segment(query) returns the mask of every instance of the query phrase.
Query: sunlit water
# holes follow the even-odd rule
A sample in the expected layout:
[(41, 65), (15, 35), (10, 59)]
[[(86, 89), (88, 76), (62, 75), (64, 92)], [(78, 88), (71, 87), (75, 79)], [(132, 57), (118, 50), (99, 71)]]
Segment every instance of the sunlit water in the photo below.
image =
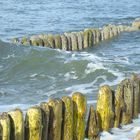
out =
[[(75, 1), (69, 0), (66, 1), (62, 0), (50, 0), (46, 1), (40, 0), (27, 0), (29, 1), (21, 0), (8, 0), (6, 1), (0, 0), (0, 39), (3, 41), (0, 41), (0, 112), (7, 111), (19, 107), (25, 111), (28, 107), (41, 102), (46, 101), (50, 98), (61, 97), (65, 95), (71, 96), (74, 91), (79, 91), (88, 96), (88, 105), (92, 104), (96, 104), (98, 90), (100, 85), (108, 84), (115, 88), (117, 83), (126, 77), (133, 73), (140, 73), (140, 32), (124, 33), (117, 37), (109, 41), (103, 42), (93, 48), (90, 48), (81, 52), (68, 52), (39, 47), (32, 47), (16, 46), (12, 44), (3, 42), (9, 42), (10, 39), (14, 37), (20, 37), (25, 35), (29, 35), (45, 33), (61, 33), (69, 31), (79, 31), (84, 29), (87, 27), (101, 27), (106, 24), (112, 23), (119, 24), (130, 24), (136, 17), (140, 16), (140, 7), (139, 0), (121, 0), (121, 2), (117, 0), (104, 0), (100, 1), (96, 0), (79, 0)], [(126, 140), (132, 140), (135, 134), (140, 128), (140, 119), (127, 126), (125, 126), (121, 129), (115, 129), (111, 130), (111, 133), (103, 132), (101, 139), (104, 140), (115, 140), (119, 139)]]

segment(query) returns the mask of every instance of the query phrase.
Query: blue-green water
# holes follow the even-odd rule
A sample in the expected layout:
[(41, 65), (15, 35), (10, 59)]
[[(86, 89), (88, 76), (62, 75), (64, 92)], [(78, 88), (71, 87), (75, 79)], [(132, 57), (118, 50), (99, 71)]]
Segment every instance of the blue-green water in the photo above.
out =
[[(136, 17), (140, 16), (140, 0), (123, 0), (119, 1), (115, 0), (101, 0), (103, 1), (95, 0), (78, 0), (74, 1), (70, 0), (65, 1), (63, 0), (50, 0), (46, 1), (40, 0), (27, 0), (29, 1), (21, 0), (8, 0), (6, 1), (0, 0), (0, 39), (3, 41), (0, 41), (0, 112), (7, 111), (16, 107), (19, 107), (25, 110), (29, 106), (40, 103), (42, 101), (47, 101), (49, 98), (60, 97), (67, 95), (71, 96), (73, 91), (80, 91), (88, 96), (88, 104), (95, 104), (96, 102), (99, 85), (108, 84), (115, 88), (117, 83), (134, 72), (140, 74), (140, 32), (123, 33), (112, 40), (100, 43), (98, 46), (79, 52), (68, 52), (39, 47), (28, 47), (18, 46), (8, 43), (3, 42), (10, 42), (9, 40), (14, 37), (20, 37), (25, 35), (29, 35), (45, 33), (61, 33), (69, 31), (79, 31), (84, 29), (87, 27), (101, 27), (106, 24), (112, 23), (119, 24), (130, 24)], [(135, 124), (130, 131), (126, 132), (129, 127), (124, 128), (126, 135), (123, 134), (123, 140), (131, 140), (135, 133), (138, 128)], [(122, 137), (122, 130), (115, 130), (117, 137), (105, 133), (102, 138), (105, 139), (105, 135), (107, 135), (107, 139), (114, 140)]]

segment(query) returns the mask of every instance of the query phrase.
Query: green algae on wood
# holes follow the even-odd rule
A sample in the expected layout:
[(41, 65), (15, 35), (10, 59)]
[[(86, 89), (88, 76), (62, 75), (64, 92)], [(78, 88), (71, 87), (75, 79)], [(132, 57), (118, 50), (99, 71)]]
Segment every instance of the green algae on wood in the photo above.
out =
[(2, 113), (0, 116), (0, 140), (10, 140), (10, 127), (11, 127), (10, 123), (10, 119), (7, 113)]
[(76, 33), (77, 37), (78, 47), (79, 50), (83, 50), (84, 49), (84, 45), (83, 32), (78, 32)]
[(49, 47), (54, 48), (55, 48), (55, 44), (54, 35), (50, 34), (47, 35), (47, 40), (49, 44)]
[(66, 36), (65, 35), (61, 35), (62, 45), (62, 50), (68, 50), (69, 49), (68, 44), (68, 40)]
[(84, 39), (84, 48), (92, 47), (93, 45), (93, 34), (91, 29), (85, 29), (83, 33)]
[(73, 140), (73, 103), (71, 98), (69, 97), (64, 96), (62, 97), (63, 105), (63, 118), (62, 133), (62, 140)]
[(40, 36), (31, 36), (30, 38), (30, 42), (32, 46), (44, 46), (43, 40), (40, 38), (38, 37)]
[(113, 103), (112, 105), (113, 101), (113, 94), (111, 88), (107, 85), (100, 87), (99, 92), (97, 103), (97, 110), (99, 121), (100, 132), (101, 131), (107, 131), (114, 126), (111, 126), (114, 124), (112, 124), (114, 120)]
[(10, 139), (15, 140), (24, 140), (24, 120), (22, 111), (19, 109), (15, 109), (15, 110), (8, 112), (8, 114), (10, 117), (11, 126), (11, 130)]
[(26, 35), (25, 37), (22, 37), (21, 40), (21, 44), (26, 45), (24, 46), (30, 45), (30, 41), (28, 37), (27, 39)]
[(135, 30), (140, 30), (140, 18), (136, 18), (132, 23), (132, 28)]
[(136, 135), (134, 139), (135, 140), (140, 140), (140, 129), (136, 134)]
[(79, 50), (78, 45), (76, 33), (73, 32), (70, 34), (71, 38), (72, 48), (72, 52), (73, 51)]
[(97, 112), (95, 111), (93, 106), (90, 106), (90, 110), (87, 123), (86, 130), (86, 137), (91, 140), (94, 139), (96, 139), (99, 135), (99, 124), (98, 119)]
[(38, 38), (42, 39), (44, 47), (45, 46), (46, 47), (50, 47), (50, 45), (48, 41), (48, 35), (42, 35), (44, 34), (38, 36), (40, 37)]
[(19, 38), (13, 38), (12, 37), (11, 42), (15, 44), (19, 44), (20, 42)]
[(25, 121), (25, 140), (42, 140), (42, 116), (41, 109), (39, 107), (35, 106), (36, 107), (32, 107), (27, 110)]
[(70, 51), (72, 51), (72, 44), (71, 37), (71, 33), (64, 33), (64, 34), (66, 37), (68, 42), (67, 43), (68, 47), (67, 45), (67, 50)]
[(101, 40), (108, 40), (110, 37), (110, 30), (109, 26), (104, 26), (102, 30), (101, 31)]
[(48, 137), (49, 133), (48, 135), (49, 121), (50, 111), (48, 103), (44, 102), (43, 101), (40, 105), (42, 112), (42, 127), (43, 125), (42, 132), (42, 140), (49, 140)]
[(121, 118), (122, 116), (121, 115), (123, 110), (125, 110), (125, 103), (123, 97), (123, 86), (120, 84), (118, 84), (115, 96), (115, 116), (114, 127), (117, 128), (120, 126), (121, 122)]
[(84, 140), (85, 134), (85, 121), (86, 111), (87, 105), (87, 101), (86, 97), (82, 94), (78, 92), (77, 92), (73, 94), (72, 97), (74, 108), (73, 106), (74, 114), (74, 124), (73, 128), (74, 126), (73, 132), (74, 130), (74, 135), (73, 140)]
[(134, 104), (133, 113), (133, 117), (134, 119), (138, 118), (138, 116), (140, 105), (140, 77), (138, 75), (134, 74), (133, 74), (131, 78), (132, 82), (133, 82), (133, 86), (134, 98)]
[(49, 130), (48, 135), (49, 133), (49, 138), (47, 139), (52, 140), (61, 140), (61, 134), (62, 118), (62, 101), (59, 99), (52, 99), (50, 100), (49, 100), (48, 104), (50, 108), (50, 115), (49, 126)]
[(132, 83), (130, 79), (126, 79), (121, 82), (121, 83), (123, 87), (123, 96), (126, 107), (125, 111), (122, 112), (122, 117), (121, 124), (125, 125), (130, 123), (132, 122), (133, 114), (133, 106), (134, 106), (133, 102), (134, 98), (133, 91), (133, 87)]
[(62, 43), (60, 35), (56, 34), (58, 35), (54, 35), (54, 40), (56, 50), (57, 49), (62, 49)]

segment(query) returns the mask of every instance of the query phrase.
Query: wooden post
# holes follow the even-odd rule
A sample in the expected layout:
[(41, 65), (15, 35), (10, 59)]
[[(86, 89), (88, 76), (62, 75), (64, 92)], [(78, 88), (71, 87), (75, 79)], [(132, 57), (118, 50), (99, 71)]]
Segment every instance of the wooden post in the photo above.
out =
[(70, 35), (71, 37), (72, 48), (72, 52), (73, 51), (79, 50), (78, 45), (78, 43), (76, 33), (72, 32)]
[(11, 126), (11, 130), (10, 139), (15, 140), (24, 140), (24, 120), (22, 111), (20, 109), (16, 109), (13, 111), (8, 112), (8, 114), (10, 117)]
[(49, 34), (47, 37), (48, 42), (51, 48), (55, 48), (55, 44), (54, 37), (52, 34)]
[(36, 46), (44, 46), (43, 40), (37, 36), (32, 36), (31, 35), (30, 40), (31, 45)]
[(10, 119), (7, 113), (2, 113), (0, 116), (0, 140), (11, 140), (10, 137)]
[(67, 41), (67, 49), (68, 51), (72, 51), (72, 44), (71, 37), (71, 33), (64, 33), (65, 37), (66, 35)]
[(133, 73), (131, 80), (132, 78), (133, 85), (134, 99), (134, 104), (133, 113), (133, 117), (134, 119), (138, 118), (138, 116), (140, 105), (140, 77), (138, 75), (134, 74)]
[(73, 103), (71, 98), (69, 97), (64, 96), (63, 98), (62, 96), (63, 106), (63, 118), (62, 133), (62, 140), (73, 140)]
[(102, 30), (101, 31), (101, 40), (106, 40), (110, 39), (110, 30), (109, 26), (104, 26)]
[(97, 112), (95, 111), (93, 106), (90, 106), (90, 110), (87, 123), (86, 130), (86, 137), (91, 140), (96, 139), (98, 137), (99, 133), (99, 126), (98, 122), (99, 124), (98, 119)]
[(27, 110), (27, 112), (25, 120), (25, 140), (42, 140), (42, 115), (41, 110), (40, 108), (36, 106), (37, 107), (32, 107)]
[(49, 135), (48, 132), (49, 125), (50, 111), (48, 103), (44, 102), (43, 101), (40, 105), (42, 112), (42, 124), (43, 128), (42, 129), (42, 140), (49, 140), (48, 135)]
[(62, 49), (62, 43), (60, 35), (55, 35), (54, 38), (55, 48), (60, 49)]
[(133, 86), (132, 83), (130, 79), (126, 79), (121, 82), (121, 83), (123, 87), (123, 96), (126, 108), (124, 112), (123, 110), (122, 117), (122, 121), (120, 122), (124, 125), (128, 124), (132, 122), (133, 114), (134, 101), (133, 103), (134, 99), (133, 90)]
[(49, 136), (49, 140), (61, 140), (61, 136), (62, 122), (62, 101), (59, 99), (51, 99), (48, 103), (48, 104), (50, 108), (50, 113), (49, 128), (49, 133), (48, 131)]
[(62, 45), (62, 50), (68, 50), (68, 40), (66, 36), (65, 35), (61, 35)]
[(79, 50), (83, 50), (84, 46), (84, 45), (83, 32), (77, 32), (77, 34), (78, 46)]
[(43, 46), (48, 47), (50, 47), (50, 45), (47, 38), (48, 38), (48, 35), (39, 35), (39, 38), (42, 39), (43, 43)]
[(78, 92), (77, 92), (72, 95), (72, 99), (74, 104), (74, 124), (73, 128), (74, 126), (73, 132), (74, 130), (74, 136), (73, 140), (84, 140), (85, 134), (85, 124), (86, 108), (87, 106), (86, 101), (86, 97), (82, 94)]
[(125, 103), (123, 97), (123, 87), (120, 83), (117, 87), (116, 93), (115, 96), (115, 118), (114, 127), (117, 128), (120, 126), (121, 122), (121, 119), (122, 115), (121, 117), (123, 110), (124, 112), (126, 108), (125, 107)]
[(107, 131), (111, 128), (113, 127), (114, 116), (113, 107), (113, 94), (111, 88), (107, 85), (100, 87), (99, 92), (97, 103), (97, 111), (99, 119), (99, 126), (101, 131), (103, 130)]

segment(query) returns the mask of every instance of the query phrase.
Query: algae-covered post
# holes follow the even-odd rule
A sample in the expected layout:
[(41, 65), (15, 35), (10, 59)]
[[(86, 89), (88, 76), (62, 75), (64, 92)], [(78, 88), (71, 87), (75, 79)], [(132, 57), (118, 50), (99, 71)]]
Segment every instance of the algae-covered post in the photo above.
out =
[(48, 104), (50, 108), (50, 115), (49, 126), (49, 130), (48, 135), (49, 133), (49, 138), (47, 139), (52, 140), (61, 140), (61, 136), (62, 120), (62, 101), (59, 99), (51, 99), (48, 103)]
[(90, 106), (90, 110), (87, 123), (86, 130), (86, 137), (92, 140), (93, 139), (97, 138), (98, 136), (99, 138), (99, 125), (97, 113), (94, 109), (93, 106)]
[(135, 119), (139, 117), (138, 116), (140, 105), (140, 77), (138, 75), (134, 74), (133, 74), (131, 78), (133, 83), (133, 90), (134, 94), (133, 92), (134, 96), (134, 100), (133, 98), (134, 102), (133, 115), (134, 120)]
[(87, 104), (86, 97), (82, 94), (78, 92), (77, 92), (73, 94), (72, 98), (74, 105), (73, 110), (74, 108), (74, 124), (73, 128), (74, 126), (73, 132), (74, 130), (74, 136), (73, 140), (84, 140), (85, 136), (85, 120), (86, 112)]
[(10, 139), (15, 140), (24, 140), (24, 120), (22, 111), (20, 109), (16, 109), (13, 111), (8, 112), (8, 113), (10, 117), (11, 126), (11, 130)]
[(0, 140), (11, 140), (10, 137), (10, 125), (11, 127), (10, 123), (10, 119), (7, 113), (2, 113), (0, 116)]
[(40, 108), (36, 106), (37, 107), (32, 107), (27, 110), (27, 112), (25, 120), (25, 140), (42, 140), (42, 115), (41, 110)]
[(121, 118), (122, 116), (121, 115), (124, 110), (125, 112), (125, 103), (123, 97), (123, 86), (120, 84), (118, 84), (115, 96), (115, 116), (114, 127), (117, 128), (119, 127), (121, 122)]
[(132, 122), (133, 114), (134, 101), (133, 103), (134, 99), (133, 90), (133, 86), (132, 83), (130, 79), (126, 79), (121, 82), (121, 83), (123, 87), (123, 91), (121, 92), (123, 92), (123, 96), (126, 108), (125, 107), (125, 111), (122, 112), (122, 114), (121, 123), (125, 125), (126, 124), (128, 124)]
[(42, 140), (49, 140), (48, 137), (49, 133), (48, 135), (49, 121), (50, 111), (48, 103), (44, 102), (43, 101), (40, 105), (40, 106), (42, 110), (42, 128), (43, 126), (42, 131)]
[(113, 94), (111, 88), (109, 86), (105, 85), (105, 86), (100, 87), (99, 92), (97, 103), (97, 110), (99, 121), (99, 122), (100, 131), (104, 131), (103, 130), (107, 131), (111, 128), (113, 127), (114, 116), (113, 107)]
[(73, 140), (73, 103), (71, 98), (69, 97), (64, 96), (63, 98), (62, 96), (63, 106), (63, 121), (62, 125), (63, 123), (62, 128), (62, 140)]

